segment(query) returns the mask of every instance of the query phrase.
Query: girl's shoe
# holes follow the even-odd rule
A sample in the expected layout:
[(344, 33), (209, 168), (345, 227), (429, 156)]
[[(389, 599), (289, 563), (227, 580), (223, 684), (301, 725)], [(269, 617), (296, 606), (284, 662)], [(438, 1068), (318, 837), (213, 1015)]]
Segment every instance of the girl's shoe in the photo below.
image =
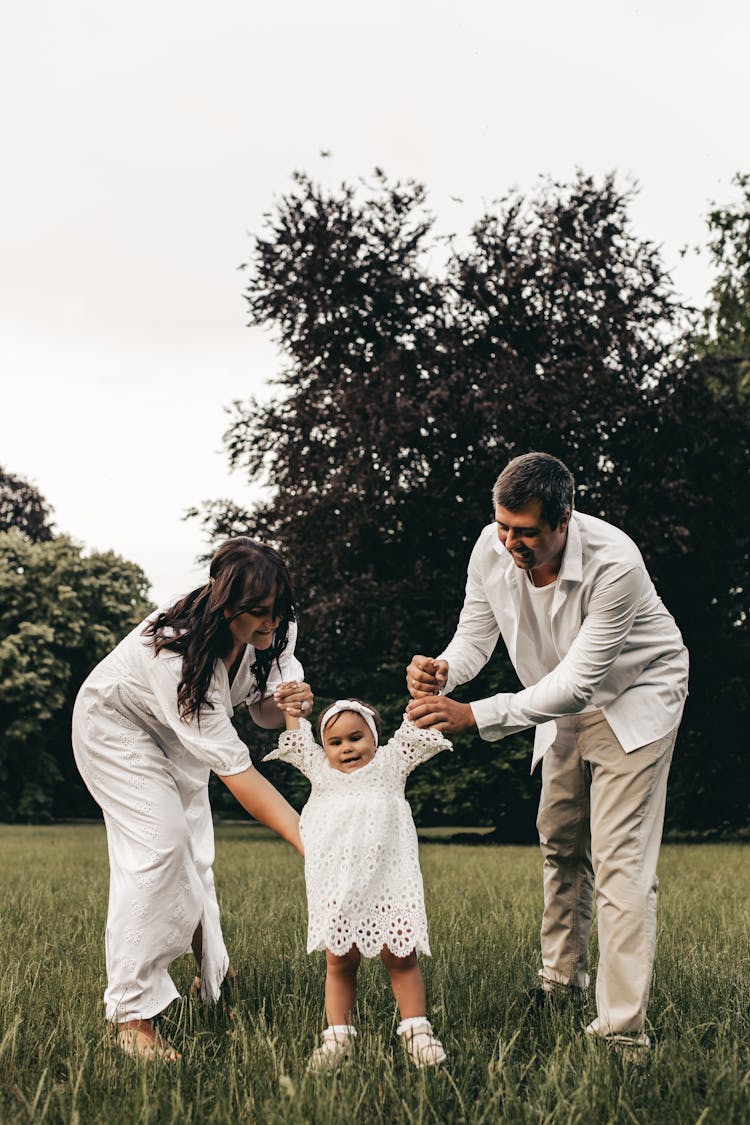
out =
[(324, 1030), (322, 1044), (314, 1050), (308, 1062), (307, 1071), (312, 1072), (334, 1072), (351, 1062), (352, 1051), (357, 1032), (353, 1026), (347, 1025), (331, 1025)]
[(436, 1066), (445, 1062), (447, 1057), (441, 1042), (434, 1034), (429, 1020), (425, 1017), (415, 1017), (401, 1021), (397, 1029), (397, 1035), (403, 1038), (408, 1055), (416, 1067), (421, 1068)]

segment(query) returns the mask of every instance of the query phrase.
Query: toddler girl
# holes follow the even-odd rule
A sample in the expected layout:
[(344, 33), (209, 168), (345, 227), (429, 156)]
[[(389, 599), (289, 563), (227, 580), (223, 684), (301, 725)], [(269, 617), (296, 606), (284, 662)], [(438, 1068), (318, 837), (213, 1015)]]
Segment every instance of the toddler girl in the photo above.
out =
[(328, 1023), (321, 1046), (314, 1051), (308, 1067), (313, 1070), (334, 1070), (349, 1060), (356, 1031), (352, 1024), (360, 957), (380, 957), (387, 969), (402, 1019), (397, 1031), (416, 1067), (440, 1065), (447, 1057), (426, 1016), (424, 985), (417, 958), (419, 952), (430, 954), (416, 831), (403, 790), (409, 773), (419, 764), (452, 745), (438, 731), (419, 728), (406, 718), (394, 736), (383, 746), (379, 746), (380, 718), (375, 709), (355, 699), (338, 700), (322, 713), (318, 726), (322, 748), (315, 743), (310, 725), (301, 715), (300, 703), (284, 703), (283, 695), (293, 685), (284, 683), (276, 692), (284, 713), (287, 728), (276, 749), (263, 760), (281, 759), (295, 766), (310, 779), (313, 789), (299, 821), (304, 850), (309, 921), (307, 951), (326, 950), (325, 1006)]

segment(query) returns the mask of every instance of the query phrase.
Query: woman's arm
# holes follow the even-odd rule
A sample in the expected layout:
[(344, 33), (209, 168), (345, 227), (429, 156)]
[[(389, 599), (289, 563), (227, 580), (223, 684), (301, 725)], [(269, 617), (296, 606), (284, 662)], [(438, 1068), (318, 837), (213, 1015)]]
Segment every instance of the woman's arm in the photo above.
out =
[(303, 856), (304, 852), (299, 833), (299, 815), (273, 785), (261, 774), (252, 767), (239, 773), (219, 777), (242, 806), (251, 816), (270, 828), (290, 844)]
[(299, 725), (290, 725), (290, 717), (311, 716), (313, 704), (313, 695), (309, 685), (304, 682), (293, 681), (280, 684), (275, 688), (273, 697), (269, 696), (258, 703), (247, 705), (251, 715), (257, 725), (267, 729), (279, 728), (286, 720), (286, 729), (299, 729)]

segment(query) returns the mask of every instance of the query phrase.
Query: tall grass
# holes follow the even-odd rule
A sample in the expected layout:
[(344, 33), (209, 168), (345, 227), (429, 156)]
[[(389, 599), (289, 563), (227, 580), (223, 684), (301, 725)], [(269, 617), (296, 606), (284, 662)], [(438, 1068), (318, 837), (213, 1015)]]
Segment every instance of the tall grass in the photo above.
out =
[[(416, 1072), (393, 1035), (397, 1021), (384, 969), (376, 961), (362, 964), (357, 1021), (360, 1032), (356, 1064), (335, 1078), (305, 1075), (305, 1063), (322, 1027), (323, 963), (304, 954), (306, 916), (301, 862), (286, 846), (251, 828), (227, 826), (218, 829), (216, 873), (227, 943), (243, 980), (234, 1007), (208, 1011), (192, 1000), (173, 1004), (162, 1025), (184, 1054), (176, 1067), (133, 1063), (111, 1047), (103, 1019), (103, 932), (107, 894), (107, 860), (103, 828), (94, 826), (0, 829), (3, 970), (0, 974), (0, 1122), (470, 1122), (713, 1122), (750, 1122), (750, 848), (742, 845), (670, 846), (662, 852), (659, 946), (650, 1015), (655, 1046), (644, 1068), (631, 1065), (581, 1034), (591, 1010), (536, 1013), (524, 995), (535, 979), (541, 899), (540, 857), (534, 848), (422, 845), (433, 957), (423, 961), (431, 1018), (447, 1049), (450, 1063), (440, 1072)], [(194, 969), (186, 957), (172, 969), (179, 988), (186, 993)]]

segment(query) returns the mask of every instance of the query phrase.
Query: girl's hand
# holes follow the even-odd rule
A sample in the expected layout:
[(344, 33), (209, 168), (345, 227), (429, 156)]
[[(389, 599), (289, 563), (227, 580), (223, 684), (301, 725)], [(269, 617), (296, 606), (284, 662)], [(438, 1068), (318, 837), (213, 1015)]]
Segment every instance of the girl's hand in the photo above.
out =
[(298, 718), (302, 717), (309, 718), (312, 713), (314, 697), (310, 686), (304, 682), (291, 681), (278, 686), (274, 693), (274, 699), (277, 705), (287, 718)]

